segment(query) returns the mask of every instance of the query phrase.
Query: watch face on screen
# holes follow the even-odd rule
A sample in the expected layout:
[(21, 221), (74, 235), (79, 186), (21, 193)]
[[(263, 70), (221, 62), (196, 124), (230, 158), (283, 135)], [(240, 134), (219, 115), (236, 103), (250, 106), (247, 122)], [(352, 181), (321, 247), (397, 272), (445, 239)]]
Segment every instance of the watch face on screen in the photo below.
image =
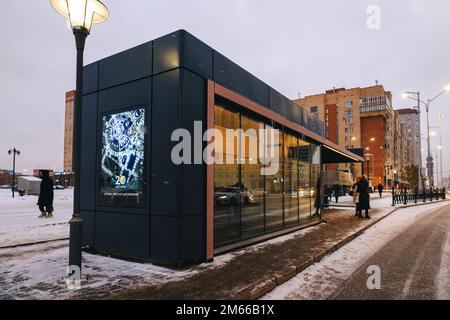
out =
[(141, 108), (109, 115), (103, 117), (102, 134), (101, 167), (101, 175), (100, 190), (102, 202), (124, 204), (140, 204), (143, 200), (144, 143), (145, 139), (145, 109)]

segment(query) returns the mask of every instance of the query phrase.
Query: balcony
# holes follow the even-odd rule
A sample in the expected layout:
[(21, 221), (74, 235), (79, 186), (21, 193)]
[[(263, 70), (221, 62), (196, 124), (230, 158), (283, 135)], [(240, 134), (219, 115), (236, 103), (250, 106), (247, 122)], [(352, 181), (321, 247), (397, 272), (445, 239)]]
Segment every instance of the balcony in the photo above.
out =
[(381, 115), (385, 117), (385, 118), (389, 118), (393, 116), (393, 112), (392, 107), (390, 100), (387, 96), (377, 96), (375, 97), (365, 97), (360, 100), (360, 110), (361, 116), (365, 117), (370, 116), (376, 116)]

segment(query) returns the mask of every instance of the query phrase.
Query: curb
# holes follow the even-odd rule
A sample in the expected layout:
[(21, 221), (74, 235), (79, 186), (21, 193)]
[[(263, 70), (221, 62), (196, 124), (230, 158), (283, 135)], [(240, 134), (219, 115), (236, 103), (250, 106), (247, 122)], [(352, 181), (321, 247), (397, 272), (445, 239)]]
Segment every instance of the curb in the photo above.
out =
[(11, 245), (5, 246), (0, 247), (0, 251), (2, 249), (8, 249), (22, 247), (35, 245), (48, 243), (53, 242), (61, 241), (65, 240), (69, 240), (69, 237), (65, 237), (65, 238), (52, 239), (26, 243), (18, 244)]
[(448, 202), (449, 200), (438, 200), (440, 201), (412, 204), (394, 208), (382, 217), (370, 223), (346, 238), (340, 241), (331, 247), (305, 260), (301, 259), (294, 260), (293, 263), (279, 270), (273, 272), (269, 275), (262, 278), (260, 281), (252, 283), (236, 291), (230, 299), (235, 300), (257, 300), (273, 290), (278, 286), (288, 281), (312, 265), (319, 262), (327, 256), (333, 253), (358, 237), (370, 228), (394, 213), (399, 210), (413, 207), (422, 206), (435, 203)]

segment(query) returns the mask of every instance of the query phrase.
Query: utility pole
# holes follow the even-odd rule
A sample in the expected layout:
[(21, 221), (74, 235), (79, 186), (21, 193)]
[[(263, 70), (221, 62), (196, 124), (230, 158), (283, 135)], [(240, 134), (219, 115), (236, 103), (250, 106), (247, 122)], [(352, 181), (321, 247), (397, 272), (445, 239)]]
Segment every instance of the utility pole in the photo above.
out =
[(15, 180), (16, 156), (20, 155), (20, 151), (15, 148), (12, 149), (8, 151), (8, 153), (10, 156), (12, 153), (13, 157), (13, 171), (12, 188), (12, 198), (16, 197), (15, 196)]
[(443, 116), (440, 110), (439, 111), (439, 135), (440, 139), (439, 146), (439, 170), (440, 174), (439, 181), (439, 185), (442, 189), (443, 185), (443, 156), (442, 149), (443, 151), (442, 136), (442, 122)]

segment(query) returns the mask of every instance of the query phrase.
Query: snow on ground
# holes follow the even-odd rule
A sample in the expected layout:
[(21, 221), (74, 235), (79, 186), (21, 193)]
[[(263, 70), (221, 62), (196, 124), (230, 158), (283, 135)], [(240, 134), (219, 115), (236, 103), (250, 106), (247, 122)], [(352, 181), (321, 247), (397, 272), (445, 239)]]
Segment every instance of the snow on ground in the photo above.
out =
[[(0, 249), (0, 299), (64, 299), (82, 295), (92, 289), (99, 288), (107, 288), (106, 292), (132, 287), (155, 285), (172, 281), (179, 281), (198, 273), (221, 267), (244, 254), (260, 250), (265, 246), (283, 242), (294, 237), (298, 237), (321, 227), (318, 226), (302, 230), (233, 252), (216, 257), (212, 263), (205, 263), (186, 270), (176, 270), (158, 266), (148, 263), (136, 263), (99, 255), (83, 253), (83, 275), (87, 277), (83, 282), (81, 291), (69, 291), (63, 279), (67, 273), (66, 268), (68, 264), (68, 241), (64, 240), (35, 245)], [(10, 193), (0, 193), (0, 246), (65, 237), (69, 234), (67, 222), (70, 218), (73, 198), (70, 190), (55, 194), (55, 219), (39, 219), (36, 205), (37, 197), (21, 197), (14, 199), (10, 199)]]
[[(184, 270), (175, 270), (146, 263), (136, 263), (93, 254), (83, 253), (83, 274), (88, 278), (82, 282), (82, 291), (72, 291), (68, 290), (63, 279), (66, 274), (66, 268), (68, 264), (68, 241), (57, 241), (29, 246), (12, 248), (0, 248), (0, 299), (64, 299), (85, 294), (96, 288), (105, 289), (101, 291), (111, 292), (115, 290), (123, 290), (130, 287), (156, 285), (173, 281), (179, 281), (198, 273), (221, 267), (242, 255), (260, 250), (266, 246), (283, 242), (316, 230), (322, 226), (318, 225), (314, 227), (305, 229), (227, 254), (216, 257), (212, 263), (207, 263)], [(53, 219), (38, 219), (39, 211), (36, 205), (37, 197), (33, 196), (16, 197), (12, 200), (10, 190), (0, 190), (0, 247), (52, 239), (67, 238), (69, 233), (68, 222), (71, 216), (73, 195), (72, 190), (55, 191), (55, 214)], [(385, 214), (391, 210), (389, 197), (372, 201), (372, 208), (383, 208), (379, 214)]]
[(450, 300), (450, 229), (447, 233), (447, 237), (446, 241), (444, 245), (443, 254), (441, 262), (440, 269), (436, 283), (438, 284), (438, 293), (437, 295), (440, 300)]
[(69, 189), (63, 190), (55, 190), (54, 203), (54, 218), (48, 219), (38, 219), (40, 213), (37, 204), (38, 196), (25, 196), (21, 197), (16, 193), (14, 200), (11, 195), (11, 191), (2, 189), (0, 192), (0, 247), (2, 247), (31, 242), (43, 241), (68, 237), (69, 231), (68, 222), (72, 214), (73, 190)]
[[(326, 299), (333, 294), (341, 283), (348, 278), (368, 259), (385, 245), (389, 241), (413, 224), (415, 220), (419, 215), (423, 215), (443, 206), (449, 205), (447, 203), (440, 203), (430, 204), (425, 207), (420, 206), (403, 209), (388, 217), (369, 229), (362, 235), (356, 239), (321, 261), (309, 267), (295, 277), (278, 287), (261, 299), (265, 300), (299, 300)], [(449, 269), (443, 269), (442, 274)]]

